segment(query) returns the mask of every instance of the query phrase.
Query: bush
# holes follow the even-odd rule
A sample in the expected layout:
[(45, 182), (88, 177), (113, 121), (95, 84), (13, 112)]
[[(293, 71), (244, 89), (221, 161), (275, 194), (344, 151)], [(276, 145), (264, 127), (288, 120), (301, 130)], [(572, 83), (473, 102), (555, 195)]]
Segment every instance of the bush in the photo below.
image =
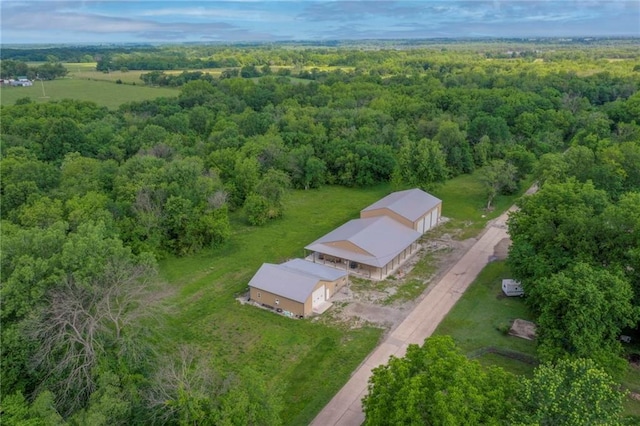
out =
[(270, 214), (270, 206), (268, 200), (264, 196), (254, 193), (247, 196), (244, 205), (244, 209), (247, 216), (247, 219), (250, 224), (256, 226), (260, 226), (265, 224), (269, 218)]

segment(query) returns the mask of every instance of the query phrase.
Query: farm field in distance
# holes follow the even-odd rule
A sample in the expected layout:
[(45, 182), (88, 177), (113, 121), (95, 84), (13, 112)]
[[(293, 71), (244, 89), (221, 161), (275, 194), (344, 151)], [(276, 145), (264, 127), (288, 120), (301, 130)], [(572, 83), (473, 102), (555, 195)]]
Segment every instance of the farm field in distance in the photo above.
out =
[[(142, 84), (134, 86), (103, 81), (96, 81), (68, 78), (63, 78), (45, 82), (36, 81), (32, 87), (4, 87), (0, 88), (1, 105), (13, 105), (19, 99), (27, 97), (36, 102), (46, 102), (67, 99), (73, 99), (94, 102), (99, 105), (114, 109), (126, 102), (149, 100), (161, 97), (175, 97), (179, 93), (178, 89), (146, 87)], [(44, 98), (42, 84), (44, 85)]]

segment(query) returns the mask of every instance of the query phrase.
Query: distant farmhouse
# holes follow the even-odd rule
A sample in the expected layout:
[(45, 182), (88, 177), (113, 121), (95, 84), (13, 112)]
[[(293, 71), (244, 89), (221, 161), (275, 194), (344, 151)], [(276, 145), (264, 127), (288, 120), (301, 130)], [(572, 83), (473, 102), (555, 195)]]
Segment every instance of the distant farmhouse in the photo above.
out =
[(264, 263), (249, 283), (250, 300), (269, 308), (275, 309), (290, 316), (303, 317), (326, 310), (330, 306), (329, 299), (348, 281), (348, 273), (371, 279), (381, 280), (392, 274), (420, 249), (418, 241), (423, 234), (437, 225), (441, 216), (442, 201), (418, 188), (392, 193), (362, 210), (359, 219), (351, 220), (305, 247), (309, 254), (305, 260), (297, 259), (278, 265)]
[(33, 82), (30, 80), (25, 76), (21, 76), (16, 79), (8, 79), (2, 80), (2, 85), (5, 86), (5, 85), (17, 87), (26, 87), (33, 86)]

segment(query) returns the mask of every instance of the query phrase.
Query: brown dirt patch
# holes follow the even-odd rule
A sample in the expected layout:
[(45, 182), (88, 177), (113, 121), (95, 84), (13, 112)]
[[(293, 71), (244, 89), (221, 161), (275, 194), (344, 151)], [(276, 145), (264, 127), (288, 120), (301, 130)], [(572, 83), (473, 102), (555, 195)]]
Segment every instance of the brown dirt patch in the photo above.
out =
[[(455, 235), (444, 232), (443, 228), (437, 228), (425, 235), (420, 242), (422, 248), (397, 271), (385, 281), (379, 282), (371, 282), (371, 285), (357, 285), (345, 287), (332, 297), (333, 307), (315, 320), (337, 324), (342, 324), (352, 328), (371, 325), (383, 328), (388, 332), (393, 329), (402, 322), (417, 304), (430, 290), (431, 286), (435, 285), (458, 261), (475, 242), (475, 238), (460, 241), (455, 239)], [(416, 280), (417, 277), (426, 287), (423, 293), (413, 300), (396, 302), (388, 305), (383, 305), (386, 299), (395, 293), (399, 287), (408, 280)], [(426, 277), (418, 277), (411, 273), (416, 264), (427, 254), (432, 255), (435, 271)]]
[(536, 325), (532, 322), (520, 319), (515, 319), (510, 329), (508, 334), (512, 336), (518, 337), (529, 340), (535, 340), (536, 336)]

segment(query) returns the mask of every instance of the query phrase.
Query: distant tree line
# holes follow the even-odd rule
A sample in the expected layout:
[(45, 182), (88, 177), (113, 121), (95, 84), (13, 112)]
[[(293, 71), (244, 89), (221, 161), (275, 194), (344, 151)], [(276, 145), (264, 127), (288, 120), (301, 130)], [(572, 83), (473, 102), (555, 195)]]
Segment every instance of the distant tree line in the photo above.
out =
[(11, 60), (2, 60), (0, 63), (0, 79), (14, 79), (21, 76), (25, 76), (31, 80), (39, 79), (48, 80), (52, 80), (56, 78), (65, 76), (69, 71), (59, 62), (49, 62), (36, 66), (30, 66), (23, 62)]

